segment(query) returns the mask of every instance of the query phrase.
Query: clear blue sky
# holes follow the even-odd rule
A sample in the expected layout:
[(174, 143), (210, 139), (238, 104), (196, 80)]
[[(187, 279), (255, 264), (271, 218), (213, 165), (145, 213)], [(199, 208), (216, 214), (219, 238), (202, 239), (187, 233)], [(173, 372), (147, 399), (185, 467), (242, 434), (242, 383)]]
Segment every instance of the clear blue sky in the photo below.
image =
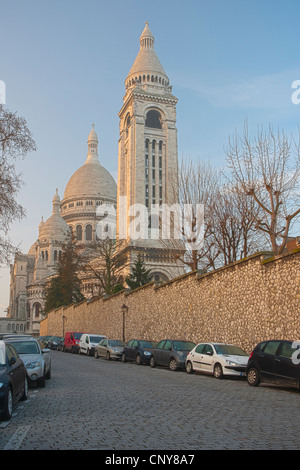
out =
[[(6, 83), (6, 106), (26, 118), (39, 149), (17, 164), (26, 185), (20, 193), (20, 200), (27, 210), (27, 219), (13, 225), (10, 237), (26, 253), (37, 237), (41, 215), (46, 220), (51, 214), (51, 201), (57, 187), (61, 198), (69, 178), (85, 162), (87, 150), (87, 138), (94, 120), (99, 139), (100, 162), (117, 178), (118, 114), (123, 102), (125, 79), (139, 50), (139, 37), (147, 19), (155, 39), (155, 50), (170, 79), (174, 94), (178, 97), (177, 118), (179, 157), (184, 155), (196, 159), (209, 159), (217, 166), (225, 165), (224, 146), (235, 129), (241, 129), (247, 116), (250, 130), (258, 125), (271, 123), (289, 132), (296, 130), (300, 120), (300, 106), (292, 103), (292, 81), (300, 79), (299, 29), (300, 0), (185, 0), (163, 0), (159, 1), (115, 0), (0, 0), (0, 79)], [(7, 307), (9, 294), (8, 268), (0, 270), (0, 307)]]

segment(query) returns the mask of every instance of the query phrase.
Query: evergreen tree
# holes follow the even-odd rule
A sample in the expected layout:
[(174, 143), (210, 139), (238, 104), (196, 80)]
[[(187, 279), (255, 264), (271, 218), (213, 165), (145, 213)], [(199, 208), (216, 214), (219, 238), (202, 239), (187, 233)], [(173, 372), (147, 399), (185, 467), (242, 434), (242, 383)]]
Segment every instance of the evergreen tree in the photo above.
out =
[(77, 274), (81, 265), (81, 258), (76, 245), (76, 241), (70, 236), (62, 248), (62, 254), (57, 266), (57, 275), (52, 280), (46, 292), (45, 307), (45, 314), (53, 309), (69, 305), (72, 303), (77, 303), (86, 299), (81, 292), (81, 282)]
[(151, 280), (150, 270), (146, 270), (144, 262), (142, 256), (139, 254), (132, 268), (132, 271), (130, 275), (126, 278), (126, 282), (127, 284), (132, 290), (142, 286), (150, 282)]

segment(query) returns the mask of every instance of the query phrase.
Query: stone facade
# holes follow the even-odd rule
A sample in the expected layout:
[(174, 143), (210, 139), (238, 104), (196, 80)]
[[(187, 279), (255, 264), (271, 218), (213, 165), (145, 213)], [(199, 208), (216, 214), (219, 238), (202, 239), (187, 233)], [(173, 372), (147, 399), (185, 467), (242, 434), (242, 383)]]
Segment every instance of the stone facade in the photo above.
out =
[[(203, 275), (193, 272), (157, 286), (155, 282), (131, 292), (123, 291), (106, 299), (102, 298), (56, 310), (48, 314), (47, 318), (41, 322), (40, 335), (63, 335), (63, 318), (65, 331), (77, 331), (104, 334), (108, 337), (122, 339), (124, 326), (126, 341), (134, 337), (154, 340), (158, 341), (166, 337), (196, 341), (216, 341), (232, 343), (241, 346), (249, 353), (257, 342), (265, 339), (278, 338), (300, 339), (300, 248), (293, 252), (274, 258), (261, 252), (231, 265)], [(128, 308), (123, 326), (123, 316), (121, 307), (124, 303)]]

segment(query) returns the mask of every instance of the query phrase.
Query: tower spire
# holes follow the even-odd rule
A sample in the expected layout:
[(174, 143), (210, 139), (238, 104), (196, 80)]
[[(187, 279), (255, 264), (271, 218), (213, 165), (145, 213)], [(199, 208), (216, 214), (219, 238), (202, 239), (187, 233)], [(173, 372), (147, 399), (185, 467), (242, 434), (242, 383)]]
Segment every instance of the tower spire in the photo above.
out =
[(92, 128), (87, 141), (88, 145), (88, 151), (86, 163), (90, 162), (94, 162), (98, 161), (98, 139), (97, 134), (95, 130), (95, 125), (93, 121), (92, 126)]

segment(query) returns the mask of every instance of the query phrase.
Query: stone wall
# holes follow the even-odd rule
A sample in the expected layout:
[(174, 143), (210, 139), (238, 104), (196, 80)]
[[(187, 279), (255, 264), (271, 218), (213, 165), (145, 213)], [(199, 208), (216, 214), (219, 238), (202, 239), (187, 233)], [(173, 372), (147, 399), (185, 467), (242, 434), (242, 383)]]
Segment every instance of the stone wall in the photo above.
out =
[(159, 341), (164, 338), (187, 339), (195, 342), (210, 341), (228, 342), (238, 345), (250, 352), (257, 342), (265, 339), (278, 338), (300, 339), (300, 248), (292, 253), (272, 258), (261, 252), (231, 265), (206, 274), (190, 273), (158, 286), (153, 283), (131, 292), (121, 292), (108, 298), (99, 298), (89, 302), (58, 309), (49, 313), (47, 318), (41, 322), (41, 335), (63, 335), (63, 315), (64, 317), (64, 331), (77, 331), (104, 334), (109, 337), (122, 339), (123, 326), (122, 305), (126, 304), (128, 308), (125, 320), (125, 339), (141, 338)]

